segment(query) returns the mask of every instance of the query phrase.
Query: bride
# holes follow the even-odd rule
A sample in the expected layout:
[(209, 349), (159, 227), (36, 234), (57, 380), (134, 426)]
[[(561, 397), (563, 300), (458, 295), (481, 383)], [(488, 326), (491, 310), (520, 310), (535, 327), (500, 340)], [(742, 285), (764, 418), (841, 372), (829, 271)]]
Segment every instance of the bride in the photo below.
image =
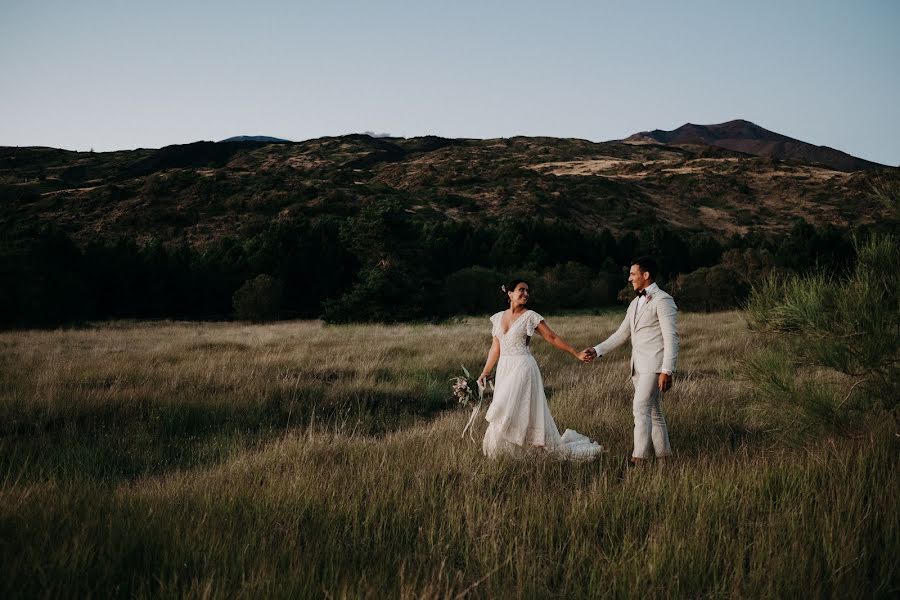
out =
[(530, 340), (535, 331), (551, 344), (583, 361), (586, 353), (577, 351), (550, 329), (541, 315), (525, 307), (529, 298), (529, 285), (525, 280), (517, 279), (501, 288), (509, 304), (508, 309), (491, 316), (493, 340), (484, 369), (477, 381), (483, 386), (496, 364), (497, 368), (494, 396), (486, 415), (489, 424), (483, 442), (483, 453), (492, 459), (503, 454), (518, 455), (526, 448), (534, 447), (553, 452), (564, 457), (586, 459), (595, 457), (603, 451), (603, 447), (583, 435), (568, 429), (561, 435), (550, 412), (544, 391), (541, 373), (530, 349)]

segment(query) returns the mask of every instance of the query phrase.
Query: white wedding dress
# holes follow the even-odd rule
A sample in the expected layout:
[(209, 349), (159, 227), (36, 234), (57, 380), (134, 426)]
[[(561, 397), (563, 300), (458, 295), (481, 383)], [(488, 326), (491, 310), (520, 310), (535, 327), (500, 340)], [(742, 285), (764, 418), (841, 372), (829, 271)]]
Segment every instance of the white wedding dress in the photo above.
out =
[(591, 459), (603, 452), (602, 446), (573, 430), (568, 429), (561, 436), (550, 412), (544, 390), (541, 373), (529, 347), (529, 339), (544, 317), (531, 310), (527, 310), (514, 321), (506, 333), (502, 332), (501, 325), (502, 311), (491, 317), (493, 336), (498, 338), (500, 346), (500, 357), (497, 365), (494, 395), (485, 417), (489, 423), (483, 442), (483, 453), (492, 459), (502, 455), (520, 455), (530, 447), (539, 447), (565, 458), (582, 459)]

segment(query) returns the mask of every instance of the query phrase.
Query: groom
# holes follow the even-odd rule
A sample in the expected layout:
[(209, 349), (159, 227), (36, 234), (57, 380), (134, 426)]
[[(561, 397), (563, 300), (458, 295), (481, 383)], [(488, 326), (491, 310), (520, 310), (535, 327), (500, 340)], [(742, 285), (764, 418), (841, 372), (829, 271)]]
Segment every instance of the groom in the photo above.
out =
[(627, 308), (626, 318), (616, 332), (603, 342), (593, 348), (587, 349), (586, 363), (607, 354), (630, 339), (632, 346), (631, 373), (635, 394), (633, 400), (634, 432), (634, 448), (630, 462), (637, 463), (648, 458), (651, 441), (657, 458), (669, 456), (671, 452), (666, 422), (661, 405), (661, 394), (671, 388), (679, 346), (679, 339), (676, 323), (677, 308), (672, 297), (660, 289), (655, 282), (657, 267), (653, 258), (643, 257), (634, 260), (630, 268), (629, 281), (638, 295)]

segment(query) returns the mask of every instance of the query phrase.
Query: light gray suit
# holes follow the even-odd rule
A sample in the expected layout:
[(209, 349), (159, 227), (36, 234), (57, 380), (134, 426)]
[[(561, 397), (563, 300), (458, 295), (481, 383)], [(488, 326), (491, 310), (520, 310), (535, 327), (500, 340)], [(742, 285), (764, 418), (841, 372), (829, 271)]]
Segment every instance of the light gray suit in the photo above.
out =
[(639, 310), (639, 298), (635, 298), (628, 307), (625, 319), (615, 333), (594, 348), (599, 358), (630, 340), (632, 344), (631, 371), (635, 394), (633, 401), (634, 429), (634, 458), (647, 458), (651, 441), (657, 457), (671, 455), (666, 421), (660, 404), (661, 396), (658, 386), (658, 374), (664, 372), (671, 374), (675, 371), (679, 342), (676, 319), (677, 307), (672, 297), (663, 291), (654, 283), (647, 287), (648, 299)]

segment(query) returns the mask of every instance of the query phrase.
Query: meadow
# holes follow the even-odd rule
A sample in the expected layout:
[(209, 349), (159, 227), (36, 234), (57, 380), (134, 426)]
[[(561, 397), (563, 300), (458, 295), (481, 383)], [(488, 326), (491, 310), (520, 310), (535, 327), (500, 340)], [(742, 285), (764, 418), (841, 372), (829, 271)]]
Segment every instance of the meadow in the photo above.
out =
[[(850, 436), (829, 436), (790, 446), (778, 438), (741, 366), (758, 343), (740, 312), (680, 315), (682, 349), (675, 387), (664, 399), (675, 457), (631, 470), (623, 465), (632, 441), (627, 349), (585, 366), (538, 339), (533, 343), (557, 425), (586, 433), (609, 449), (599, 462), (566, 464), (535, 453), (533, 462), (485, 461), (479, 446), (485, 423), (479, 420), (475, 443), (459, 437), (469, 412), (451, 402), (449, 381), (464, 365), (478, 373), (490, 343), (487, 318), (472, 318), (441, 325), (324, 325), (316, 320), (266, 324), (167, 322), (112, 322), (84, 328), (0, 333), (0, 586), (1, 597), (318, 597), (339, 598), (556, 597), (896, 597), (898, 590), (898, 436), (894, 420), (878, 421)], [(548, 324), (578, 348), (597, 343), (617, 326), (622, 314), (549, 318)]]

